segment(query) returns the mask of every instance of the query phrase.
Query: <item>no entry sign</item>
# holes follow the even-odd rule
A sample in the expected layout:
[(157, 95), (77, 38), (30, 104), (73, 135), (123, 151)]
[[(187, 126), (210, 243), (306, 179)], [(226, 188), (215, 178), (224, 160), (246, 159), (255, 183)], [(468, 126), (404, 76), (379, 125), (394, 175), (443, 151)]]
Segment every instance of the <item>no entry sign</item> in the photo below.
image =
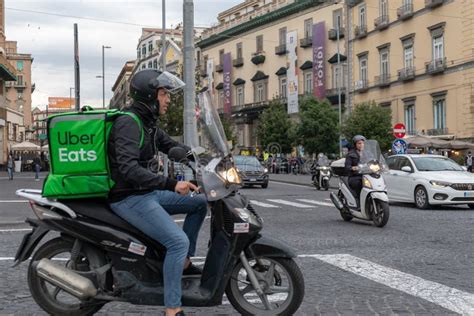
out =
[(398, 123), (394, 126), (393, 130), (393, 134), (395, 137), (396, 138), (403, 138), (406, 134), (406, 129), (404, 124), (402, 123)]

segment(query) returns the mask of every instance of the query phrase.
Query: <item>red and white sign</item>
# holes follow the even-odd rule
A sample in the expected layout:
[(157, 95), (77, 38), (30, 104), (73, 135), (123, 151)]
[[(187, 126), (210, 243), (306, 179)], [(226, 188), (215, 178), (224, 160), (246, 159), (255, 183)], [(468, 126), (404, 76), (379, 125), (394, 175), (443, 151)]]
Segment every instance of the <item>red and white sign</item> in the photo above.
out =
[(402, 123), (398, 123), (394, 126), (393, 131), (393, 135), (397, 138), (403, 138), (406, 134), (406, 128), (404, 124)]

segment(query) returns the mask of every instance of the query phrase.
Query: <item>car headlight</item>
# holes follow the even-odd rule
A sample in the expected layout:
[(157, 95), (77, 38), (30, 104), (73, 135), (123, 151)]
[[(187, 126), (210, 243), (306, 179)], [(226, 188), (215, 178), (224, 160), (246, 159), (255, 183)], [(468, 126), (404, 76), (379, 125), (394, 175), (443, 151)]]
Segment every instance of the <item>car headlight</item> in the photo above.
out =
[(363, 178), (363, 186), (367, 188), (372, 189), (372, 185), (370, 181), (366, 178)]
[(379, 164), (370, 164), (369, 168), (371, 172), (376, 173), (380, 171), (380, 169), (381, 169)]
[(433, 180), (431, 181), (430, 182), (430, 183), (433, 187), (438, 188), (443, 188), (451, 186), (451, 183), (447, 182)]
[(241, 184), (242, 182), (242, 180), (236, 168), (234, 167), (232, 167), (226, 170), (220, 171), (218, 173), (221, 178), (227, 182), (231, 184)]
[(264, 173), (268, 173), (268, 168), (264, 168)]

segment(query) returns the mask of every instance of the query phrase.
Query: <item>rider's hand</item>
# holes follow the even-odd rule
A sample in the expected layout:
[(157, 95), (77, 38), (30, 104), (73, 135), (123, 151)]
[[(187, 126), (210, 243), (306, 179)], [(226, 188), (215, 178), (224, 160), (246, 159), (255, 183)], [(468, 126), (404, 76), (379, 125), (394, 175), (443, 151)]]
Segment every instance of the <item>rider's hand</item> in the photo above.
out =
[(193, 184), (189, 182), (185, 181), (180, 181), (176, 184), (175, 188), (175, 192), (176, 192), (182, 195), (186, 195), (190, 193), (189, 192), (190, 190), (194, 191), (198, 191), (200, 189)]
[(353, 166), (352, 169), (354, 171), (358, 171), (359, 169), (359, 167), (357, 166)]

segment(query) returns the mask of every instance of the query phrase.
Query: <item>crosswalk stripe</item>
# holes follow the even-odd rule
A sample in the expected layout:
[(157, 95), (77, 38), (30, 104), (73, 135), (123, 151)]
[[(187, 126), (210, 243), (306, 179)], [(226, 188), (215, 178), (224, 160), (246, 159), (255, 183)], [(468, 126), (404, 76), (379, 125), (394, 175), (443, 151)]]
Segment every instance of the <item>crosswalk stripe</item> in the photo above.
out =
[(334, 204), (332, 203), (323, 202), (314, 200), (304, 199), (296, 199), (299, 201), (306, 203), (313, 204), (317, 205), (324, 206), (334, 207)]
[(315, 206), (310, 205), (293, 202), (288, 201), (279, 199), (267, 199), (267, 201), (280, 204), (287, 205), (299, 208), (312, 208)]
[(254, 205), (266, 208), (279, 208), (279, 206), (277, 206), (270, 204), (265, 203), (253, 200), (250, 200), (250, 203)]

